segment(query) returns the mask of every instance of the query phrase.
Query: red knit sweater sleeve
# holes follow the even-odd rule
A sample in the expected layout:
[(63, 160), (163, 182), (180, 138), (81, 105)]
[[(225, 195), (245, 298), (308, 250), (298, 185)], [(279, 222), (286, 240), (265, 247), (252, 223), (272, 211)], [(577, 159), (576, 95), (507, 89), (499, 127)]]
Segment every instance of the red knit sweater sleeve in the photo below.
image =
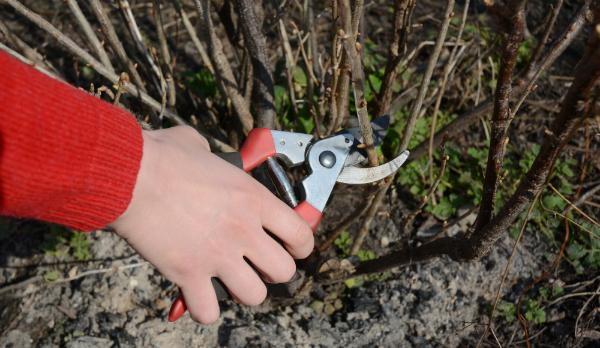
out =
[(124, 212), (130, 202), (142, 155), (142, 141), (141, 130), (132, 115), (66, 84), (48, 77), (0, 51), (0, 215), (39, 219), (65, 225), (82, 230), (98, 229), (113, 221)]

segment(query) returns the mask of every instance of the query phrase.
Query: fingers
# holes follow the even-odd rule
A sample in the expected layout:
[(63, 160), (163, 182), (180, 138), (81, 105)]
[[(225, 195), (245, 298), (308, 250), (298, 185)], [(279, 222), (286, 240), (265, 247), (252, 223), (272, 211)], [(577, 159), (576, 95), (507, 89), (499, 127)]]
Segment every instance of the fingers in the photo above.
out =
[(204, 276), (181, 289), (189, 312), (193, 320), (205, 324), (210, 324), (216, 321), (219, 317), (220, 310), (214, 289), (211, 281), (209, 277)]
[(242, 303), (247, 305), (254, 306), (263, 302), (267, 294), (267, 290), (265, 285), (255, 271), (242, 259), (237, 265), (223, 268), (218, 275), (219, 279), (225, 284), (229, 292)]
[(289, 281), (294, 275), (296, 268), (295, 264), (292, 258), (284, 249), (284, 248), (266, 234), (260, 233), (254, 240), (254, 246), (247, 251), (246, 256), (259, 271), (265, 280), (272, 283), (281, 283)]
[(277, 198), (266, 189), (261, 189), (262, 195), (261, 218), (263, 227), (272, 233), (283, 242), (287, 250), (294, 258), (301, 259), (306, 258), (312, 252), (314, 245), (314, 241), (313, 232), (309, 226), (298, 214)]

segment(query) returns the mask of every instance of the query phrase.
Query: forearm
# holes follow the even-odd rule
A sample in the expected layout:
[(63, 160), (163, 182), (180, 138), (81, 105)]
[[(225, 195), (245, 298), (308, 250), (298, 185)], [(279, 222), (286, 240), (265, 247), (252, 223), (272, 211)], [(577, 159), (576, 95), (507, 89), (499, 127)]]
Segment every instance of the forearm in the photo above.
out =
[(132, 115), (70, 86), (50, 78), (0, 52), (0, 214), (38, 219), (70, 226), (77, 229), (88, 230), (99, 228), (113, 221), (124, 212), (130, 202), (140, 163), (142, 151), (142, 141), (141, 130)]

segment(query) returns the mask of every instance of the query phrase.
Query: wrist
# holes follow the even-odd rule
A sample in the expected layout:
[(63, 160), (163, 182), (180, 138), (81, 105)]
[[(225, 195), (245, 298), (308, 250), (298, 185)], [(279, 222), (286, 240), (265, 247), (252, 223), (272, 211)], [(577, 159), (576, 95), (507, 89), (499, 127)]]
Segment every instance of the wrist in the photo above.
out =
[(153, 198), (150, 196), (158, 196), (151, 191), (157, 189), (161, 181), (153, 177), (159, 170), (157, 163), (161, 163), (156, 159), (159, 155), (160, 146), (158, 144), (157, 138), (153, 131), (142, 130), (142, 154), (138, 173), (131, 196), (131, 199), (125, 211), (114, 221), (108, 226), (112, 228), (123, 237), (127, 237), (122, 235), (128, 231), (127, 225), (132, 215), (143, 214), (143, 203), (139, 204), (144, 201)]

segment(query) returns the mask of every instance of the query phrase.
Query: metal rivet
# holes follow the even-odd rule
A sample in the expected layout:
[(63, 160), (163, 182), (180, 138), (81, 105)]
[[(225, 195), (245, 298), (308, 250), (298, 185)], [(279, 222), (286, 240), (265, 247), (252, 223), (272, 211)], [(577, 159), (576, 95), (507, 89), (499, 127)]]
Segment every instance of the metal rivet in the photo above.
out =
[(323, 151), (319, 156), (319, 161), (322, 166), (326, 168), (331, 168), (335, 165), (336, 161), (336, 157), (334, 153), (330, 151)]
[(283, 147), (286, 143), (284, 139), (281, 139), (280, 142), (280, 143)]
[(301, 147), (304, 145), (302, 141), (298, 141), (298, 146)]

